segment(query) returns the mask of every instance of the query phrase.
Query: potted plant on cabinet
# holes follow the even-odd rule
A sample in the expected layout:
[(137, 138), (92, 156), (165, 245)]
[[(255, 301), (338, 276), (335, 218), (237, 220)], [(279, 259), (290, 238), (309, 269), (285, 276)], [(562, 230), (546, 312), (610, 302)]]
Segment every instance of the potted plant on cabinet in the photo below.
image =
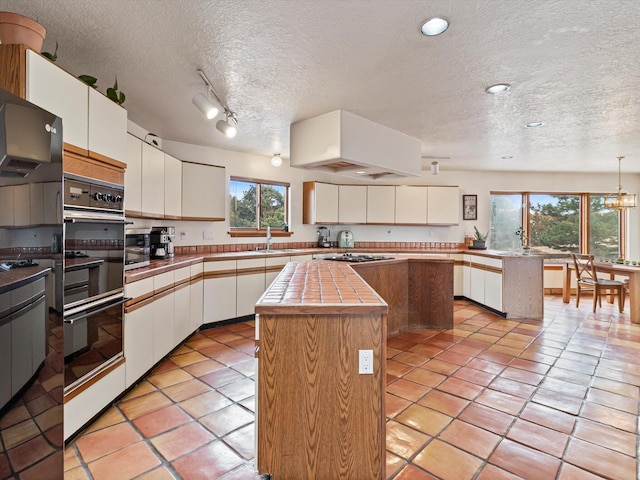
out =
[(477, 226), (474, 226), (474, 238), (472, 246), (472, 248), (477, 249), (485, 249), (486, 247), (486, 241), (487, 233), (482, 234), (478, 229)]
[(35, 52), (40, 53), (46, 33), (46, 29), (36, 21), (28, 17), (15, 13), (14, 12), (0, 12), (0, 44), (24, 44)]

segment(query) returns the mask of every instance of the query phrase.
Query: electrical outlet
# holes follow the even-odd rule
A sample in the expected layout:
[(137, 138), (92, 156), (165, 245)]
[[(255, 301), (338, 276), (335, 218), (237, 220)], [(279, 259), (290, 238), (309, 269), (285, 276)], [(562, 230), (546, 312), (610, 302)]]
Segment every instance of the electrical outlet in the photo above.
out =
[(183, 231), (181, 232), (180, 233), (180, 239), (182, 240), (186, 240), (187, 238), (187, 233)]
[(214, 232), (210, 230), (205, 230), (207, 231), (203, 231), (203, 239), (206, 240), (214, 240)]
[(373, 374), (373, 350), (359, 350), (359, 374)]

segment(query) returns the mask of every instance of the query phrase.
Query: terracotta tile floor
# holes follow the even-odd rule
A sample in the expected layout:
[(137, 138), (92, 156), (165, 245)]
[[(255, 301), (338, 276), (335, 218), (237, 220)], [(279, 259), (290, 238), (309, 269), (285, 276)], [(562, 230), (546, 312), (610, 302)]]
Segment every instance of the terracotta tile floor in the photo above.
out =
[[(638, 410), (640, 398), (640, 325), (631, 325), (627, 315), (607, 304), (593, 315), (588, 307), (576, 309), (574, 303), (565, 306), (559, 297), (547, 297), (544, 320), (505, 320), (462, 300), (455, 303), (455, 327), (448, 331), (423, 329), (399, 334), (388, 341), (387, 438), (387, 478), (398, 480), (442, 479), (446, 480), (553, 479), (561, 480), (602, 478), (625, 480), (638, 478)], [(253, 321), (198, 332), (68, 446), (65, 452), (65, 479), (257, 479), (253, 466), (254, 440)]]

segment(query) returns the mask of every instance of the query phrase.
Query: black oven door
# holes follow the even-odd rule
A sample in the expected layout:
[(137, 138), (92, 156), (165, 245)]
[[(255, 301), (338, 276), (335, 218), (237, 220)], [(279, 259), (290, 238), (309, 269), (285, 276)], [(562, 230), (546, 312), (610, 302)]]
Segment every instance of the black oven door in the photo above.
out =
[(92, 299), (99, 298), (123, 292), (124, 272), (124, 240), (125, 222), (122, 216), (87, 216), (70, 214), (65, 211), (64, 238), (64, 261), (63, 302), (65, 311)]
[(120, 360), (123, 356), (123, 337), (122, 333), (123, 305), (128, 299), (123, 294), (119, 293), (83, 304), (65, 311), (63, 331), (64, 339), (64, 393), (68, 394), (87, 381)]

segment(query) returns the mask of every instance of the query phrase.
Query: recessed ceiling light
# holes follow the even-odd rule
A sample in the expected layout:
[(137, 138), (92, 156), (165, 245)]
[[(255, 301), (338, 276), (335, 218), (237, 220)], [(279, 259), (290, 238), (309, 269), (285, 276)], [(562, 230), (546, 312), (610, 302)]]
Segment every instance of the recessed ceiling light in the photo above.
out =
[(502, 156), (501, 159), (512, 159), (513, 157), (514, 156), (506, 155), (504, 156)]
[(498, 83), (500, 84), (495, 84), (490, 86), (485, 89), (486, 92), (490, 94), (497, 94), (502, 93), (509, 90), (512, 86), (510, 84), (502, 83)]
[(429, 36), (435, 36), (441, 34), (447, 30), (449, 26), (449, 21), (442, 17), (434, 17), (429, 19), (422, 25), (421, 30), (422, 34)]
[(525, 125), (526, 128), (535, 128), (543, 126), (543, 122), (532, 122)]
[(366, 174), (366, 172), (361, 170), (359, 170), (354, 173), (362, 175)]

